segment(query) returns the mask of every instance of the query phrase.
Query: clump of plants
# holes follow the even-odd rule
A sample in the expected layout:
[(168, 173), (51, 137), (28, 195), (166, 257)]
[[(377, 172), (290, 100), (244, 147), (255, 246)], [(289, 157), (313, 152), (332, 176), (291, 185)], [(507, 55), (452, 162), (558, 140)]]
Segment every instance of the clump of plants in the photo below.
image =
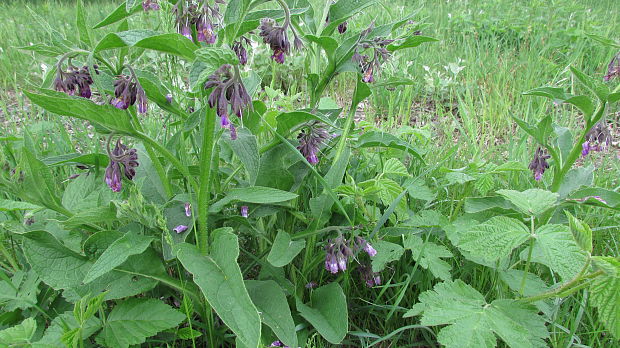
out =
[[(319, 6), (304, 0), (126, 1), (91, 29), (79, 0), (75, 22), (81, 42), (69, 43), (50, 27), (52, 41), (30, 49), (59, 59), (41, 86), (23, 91), (30, 101), (50, 114), (83, 120), (95, 128), (98, 148), (90, 153), (49, 153), (50, 144), (27, 129), (1, 153), (4, 169), (0, 178), (3, 240), (0, 303), (2, 307), (0, 344), (10, 346), (90, 346), (127, 347), (141, 344), (178, 346), (305, 347), (309, 341), (371, 347), (396, 335), (357, 325), (372, 314), (352, 293), (388, 294), (387, 319), (395, 313), (416, 323), (397, 330), (414, 330), (405, 341), (452, 347), (496, 347), (498, 338), (510, 347), (545, 347), (553, 306), (549, 301), (587, 290), (605, 328), (619, 338), (620, 261), (616, 257), (593, 255), (592, 229), (575, 215), (576, 207), (587, 205), (616, 210), (620, 205), (618, 193), (592, 186), (592, 168), (573, 167), (579, 157), (605, 148), (606, 136), (600, 125), (608, 105), (620, 99), (613, 61), (603, 83), (572, 68), (573, 75), (596, 97), (574, 96), (549, 86), (528, 92), (578, 107), (586, 123), (576, 141), (570, 130), (554, 125), (549, 116), (534, 126), (516, 118), (516, 122), (539, 144), (530, 167), (537, 182), (554, 173), (548, 189), (496, 190), (496, 195), (464, 199), (464, 206), (448, 218), (432, 206), (438, 194), (451, 185), (468, 182), (467, 174), (450, 170), (440, 185), (431, 187), (424, 176), (442, 163), (426, 163), (425, 151), (413, 137), (396, 136), (378, 127), (357, 127), (354, 121), (359, 105), (376, 90), (414, 83), (407, 79), (382, 79), (381, 66), (402, 50), (437, 40), (420, 34), (410, 16), (385, 24), (368, 23), (357, 32), (347, 22), (376, 3), (369, 0), (324, 1)], [(294, 55), (304, 58), (306, 83), (292, 111), (266, 105), (258, 96), (264, 83), (251, 65), (256, 45), (267, 48), (273, 69), (278, 69)], [(479, 292), (455, 266), (457, 262), (481, 265), (511, 290), (501, 296)], [(177, 86), (159, 78), (145, 56), (148, 51), (185, 62), (175, 71)], [(328, 87), (341, 74), (353, 81), (348, 105), (341, 109), (327, 98)], [(159, 15), (171, 32), (144, 29), (139, 15)], [(512, 163), (488, 168), (487, 176), (522, 171), (523, 166)], [(415, 275), (431, 285), (416, 297), (411, 285)], [(409, 276), (397, 279), (393, 267), (407, 260)], [(114, 25), (119, 29), (94, 41), (94, 30)]]

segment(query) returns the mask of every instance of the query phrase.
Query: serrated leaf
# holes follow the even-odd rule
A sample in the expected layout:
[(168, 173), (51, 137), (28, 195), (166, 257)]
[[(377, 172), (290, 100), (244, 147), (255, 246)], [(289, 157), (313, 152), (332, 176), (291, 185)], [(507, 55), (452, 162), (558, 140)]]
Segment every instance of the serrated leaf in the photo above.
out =
[(477, 179), (475, 183), (475, 187), (481, 195), (485, 195), (495, 187), (495, 182), (492, 175), (488, 174), (484, 174)]
[(497, 192), (509, 201), (525, 214), (537, 216), (551, 208), (557, 203), (558, 195), (557, 193), (553, 193), (545, 190), (537, 189), (531, 189), (521, 192), (513, 190), (498, 190)]
[(390, 158), (384, 163), (383, 168), (383, 173), (386, 174), (391, 174), (401, 176), (408, 176), (409, 174), (406, 168), (402, 162), (395, 158)]
[(509, 256), (512, 251), (524, 242), (530, 237), (530, 233), (528, 229), (521, 221), (503, 216), (496, 216), (481, 224), (473, 226), (468, 230), (460, 234), (460, 239), (458, 247), (470, 252), (475, 256), (488, 261), (496, 261), (502, 258)]
[(507, 210), (515, 208), (511, 203), (502, 197), (498, 196), (491, 196), (489, 197), (469, 197), (465, 198), (464, 212), (469, 213), (477, 213), (493, 209), (500, 209)]
[(236, 188), (229, 190), (226, 196), (209, 207), (209, 212), (214, 213), (219, 212), (227, 204), (236, 201), (259, 204), (268, 204), (279, 203), (291, 200), (297, 198), (297, 194), (269, 187), (253, 186), (254, 187)]
[(305, 240), (292, 241), (290, 235), (284, 231), (279, 231), (274, 241), (267, 259), (269, 263), (276, 267), (282, 267), (290, 263), (293, 259), (305, 246)]
[(237, 258), (239, 254), (239, 246), (237, 236), (233, 234), (231, 228), (221, 228), (212, 232), (213, 242), (211, 246), (212, 252), (209, 256), (202, 255), (194, 245), (183, 243), (177, 247), (177, 257), (187, 271), (193, 274), (194, 281), (200, 288), (206, 299), (222, 320), (248, 348), (258, 346), (261, 329), (260, 318), (256, 308), (252, 302), (245, 287), (240, 269), (237, 263)]
[(411, 181), (408, 180), (402, 185), (407, 188), (407, 191), (410, 197), (414, 199), (424, 200), (425, 201), (430, 202), (434, 200), (437, 194), (431, 190), (428, 186), (424, 184), (421, 180)]
[(312, 306), (306, 305), (297, 300), (297, 308), (303, 318), (312, 324), (322, 337), (332, 344), (339, 344), (344, 338), (348, 330), (348, 314), (346, 298), (342, 289), (338, 283), (331, 283), (317, 289), (312, 292)]
[[(523, 296), (532, 296), (541, 294), (550, 290), (550, 288), (541, 278), (534, 274), (527, 272), (525, 286), (523, 290)], [(520, 294), (521, 290), (521, 285), (525, 271), (514, 269), (508, 269), (499, 272), (500, 279), (506, 283), (516, 294)], [(544, 313), (550, 315), (552, 312), (552, 308), (548, 301), (541, 300), (533, 304)]]
[(0, 331), (0, 345), (8, 347), (23, 346), (28, 346), (36, 331), (37, 326), (36, 321), (32, 318), (27, 318), (19, 324), (9, 328)]
[(280, 286), (274, 280), (262, 281), (249, 280), (245, 282), (249, 295), (259, 311), (261, 316), (262, 322), (271, 328), (281, 342), (287, 346), (294, 347), (298, 346), (294, 322), (284, 292)]
[(188, 327), (186, 327), (179, 329), (176, 333), (177, 337), (178, 337), (183, 340), (189, 340), (197, 338), (203, 335), (202, 334), (201, 332)]
[(389, 262), (399, 260), (404, 252), (404, 248), (397, 244), (385, 241), (378, 241), (372, 244), (377, 253), (372, 259), (372, 268), (373, 272), (379, 272), (383, 270)]
[(31, 270), (26, 272), (20, 270), (15, 272), (10, 279), (7, 278), (0, 282), (0, 304), (6, 312), (18, 309), (24, 310), (33, 307), (37, 305), (37, 296), (39, 292), (38, 287), (40, 283), (40, 279), (35, 272)]
[[(383, 204), (388, 207), (395, 201), (404, 190), (398, 183), (390, 179), (383, 177), (376, 181), (376, 187), (379, 189), (378, 194)], [(402, 197), (396, 206), (395, 209), (397, 219), (400, 221), (404, 220), (407, 216), (407, 202), (406, 197)]]
[(441, 329), (437, 337), (439, 342), (449, 348), (495, 348), (497, 344), (495, 336), (499, 336), (509, 347), (516, 348), (526, 347), (530, 348), (546, 346), (544, 340), (549, 336), (544, 319), (537, 315), (537, 311), (534, 307), (511, 300), (496, 300), (488, 304), (482, 295), (473, 288), (460, 280), (448, 281), (438, 284), (431, 290), (426, 291), (419, 296), (420, 303), (414, 307), (414, 313), (421, 310), (423, 314), (420, 323), (428, 326), (449, 325)]
[(620, 339), (620, 262), (617, 258), (597, 256), (593, 257), (594, 265), (598, 268), (603, 270), (604, 274), (595, 278), (590, 286), (591, 295), (590, 296), (590, 301), (593, 306), (597, 308), (599, 318), (616, 339)]
[(453, 255), (446, 247), (430, 242), (424, 242), (418, 235), (408, 235), (404, 241), (404, 248), (411, 250), (413, 259), (420, 264), (422, 268), (427, 269), (432, 273), (434, 277), (444, 280), (450, 280), (451, 278), (450, 272), (451, 268), (450, 264), (440, 258), (446, 258), (453, 257)]
[(140, 235), (130, 232), (124, 235), (120, 238), (116, 240), (106, 249), (92, 266), (84, 278), (84, 283), (88, 283), (112, 270), (126, 261), (129, 256), (140, 254), (146, 250), (150, 244), (153, 238), (149, 236)]
[(155, 299), (140, 299), (134, 298), (123, 301), (117, 304), (107, 317), (102, 332), (98, 335), (108, 346), (125, 348), (134, 345), (144, 343), (147, 337), (153, 336), (159, 332), (173, 327), (182, 322), (186, 318), (183, 314), (160, 301)]
[(413, 215), (411, 219), (407, 220), (406, 222), (408, 226), (417, 227), (439, 227), (443, 226), (448, 223), (448, 219), (446, 217), (436, 210), (422, 210)]
[(568, 217), (570, 229), (576, 242), (583, 250), (587, 252), (591, 252), (593, 247), (592, 242), (592, 230), (587, 224), (580, 220), (575, 217), (567, 211), (565, 211), (566, 216)]
[[(74, 316), (72, 311), (67, 311), (54, 318), (46, 330), (43, 336), (32, 348), (39, 348), (40, 343), (41, 348), (49, 346), (52, 347), (58, 347), (59, 342), (61, 342), (63, 336), (67, 331), (79, 328), (80, 326)], [(90, 317), (81, 327), (81, 335), (84, 340), (88, 338), (101, 328), (101, 320), (95, 317)]]
[[(578, 274), (585, 264), (587, 256), (583, 250), (578, 246), (569, 230), (568, 226), (549, 224), (538, 228), (535, 233), (536, 237), (532, 253), (531, 261), (543, 264), (547, 266), (552, 270), (560, 275), (563, 280), (568, 281)], [(526, 260), (528, 250), (523, 250), (521, 254), (521, 259)]]

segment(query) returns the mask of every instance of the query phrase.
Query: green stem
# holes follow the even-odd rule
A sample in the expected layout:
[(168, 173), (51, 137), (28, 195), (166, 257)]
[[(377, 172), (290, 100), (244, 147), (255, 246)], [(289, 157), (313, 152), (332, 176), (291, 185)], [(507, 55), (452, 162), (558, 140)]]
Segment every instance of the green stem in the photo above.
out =
[(529, 245), (528, 256), (525, 267), (523, 276), (521, 281), (520, 292), (521, 296), (523, 296), (524, 291), (526, 283), (526, 280), (530, 265), (531, 261), (534, 243), (535, 238), (534, 221), (534, 216), (531, 216), (530, 232)]
[(549, 298), (558, 296), (560, 294), (565, 293), (572, 290), (571, 288), (578, 287), (581, 280), (586, 279), (590, 279), (598, 276), (604, 273), (600, 270), (592, 273), (584, 277), (584, 274), (587, 270), (591, 261), (588, 259), (581, 271), (577, 276), (567, 283), (560, 287), (550, 291), (541, 294), (520, 299), (520, 300), (527, 303), (531, 303), (535, 302)]
[(353, 98), (347, 119), (341, 136), (337, 145), (336, 152), (333, 162), (337, 163), (344, 150), (348, 136), (352, 127), (356, 110), (358, 105), (355, 101), (355, 97), (357, 93), (357, 82), (353, 94)]
[(215, 124), (215, 109), (211, 108), (207, 108), (203, 126), (202, 142), (202, 146), (200, 162), (200, 171), (198, 195), (198, 230), (196, 236), (196, 241), (199, 251), (206, 256), (208, 249), (208, 212), (210, 196), (209, 188), (210, 186), (212, 158), (213, 152)]

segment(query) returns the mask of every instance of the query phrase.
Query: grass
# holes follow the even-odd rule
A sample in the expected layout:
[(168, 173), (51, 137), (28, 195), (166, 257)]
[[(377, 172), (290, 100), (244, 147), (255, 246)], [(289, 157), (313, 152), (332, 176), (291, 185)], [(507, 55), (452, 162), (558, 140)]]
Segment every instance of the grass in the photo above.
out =
[[(578, 114), (571, 108), (554, 108), (541, 98), (523, 96), (522, 92), (544, 85), (556, 85), (579, 91), (568, 70), (572, 64), (591, 75), (602, 76), (609, 60), (615, 52), (588, 38), (585, 34), (595, 34), (615, 39), (620, 25), (620, 8), (615, 0), (532, 0), (528, 1), (438, 0), (381, 0), (381, 17), (374, 10), (348, 24), (351, 29), (367, 27), (372, 20), (381, 25), (415, 9), (421, 9), (415, 20), (423, 19), (422, 33), (441, 40), (396, 56), (383, 70), (383, 77), (404, 76), (415, 80), (414, 86), (397, 87), (396, 92), (377, 90), (363, 110), (366, 121), (397, 130), (407, 125), (415, 128), (430, 150), (427, 161), (431, 163), (445, 156), (454, 145), (458, 147), (455, 157), (451, 156), (439, 167), (450, 169), (467, 167), (470, 175), (483, 173), (486, 163), (500, 164), (509, 160), (528, 164), (534, 149), (527, 136), (516, 128), (512, 116), (532, 121), (551, 114), (558, 123), (572, 129), (583, 127)], [(73, 153), (75, 147), (94, 150), (99, 147), (99, 139), (86, 136), (91, 131), (81, 122), (45, 118), (32, 108), (19, 91), (30, 83), (39, 84), (55, 60), (46, 57), (41, 65), (41, 57), (15, 48), (47, 40), (48, 34), (32, 19), (27, 6), (44, 18), (71, 42), (77, 42), (77, 34), (74, 30), (74, 1), (29, 1), (0, 1), (0, 119), (4, 120), (3, 136), (20, 133), (23, 128), (47, 134), (48, 140)], [(410, 331), (397, 331), (401, 327), (416, 323), (411, 319), (402, 319), (400, 313), (414, 304), (419, 293), (432, 287), (430, 280), (412, 271), (408, 263), (398, 263), (392, 271), (392, 277), (381, 291), (369, 291), (362, 286), (344, 291), (353, 296), (357, 304), (352, 313), (352, 331), (365, 329), (394, 334), (391, 339), (407, 340)], [(550, 343), (555, 347), (579, 346), (604, 347), (614, 343), (602, 334), (603, 329), (592, 309), (586, 306), (586, 294), (568, 297), (549, 325), (552, 335)], [(617, 214), (591, 208), (582, 212), (595, 231), (596, 244), (599, 254), (619, 255)], [(499, 282), (494, 272), (467, 264), (462, 268), (456, 258), (453, 277), (463, 279), (483, 293), (495, 298), (508, 297), (509, 290)], [(613, 146), (610, 152), (589, 156), (582, 165), (595, 164), (595, 179), (598, 186), (616, 189), (620, 186), (619, 177), (618, 148)], [(461, 198), (483, 192), (474, 182), (452, 186), (437, 206), (446, 216), (458, 211)], [(173, 80), (181, 68), (185, 75), (188, 68), (175, 61), (165, 61), (156, 56), (150, 61), (161, 78), (180, 88), (182, 81)], [(497, 188), (525, 189), (535, 186), (529, 171), (504, 177), (493, 177), (493, 185)], [(116, 7), (119, 1), (87, 1), (88, 22), (95, 23)], [(350, 99), (351, 80), (343, 75), (331, 89), (332, 98), (343, 105)], [(147, 132), (164, 137), (172, 136), (160, 126), (160, 118), (145, 120)], [(609, 110), (614, 127), (618, 127), (618, 108)], [(318, 336), (314, 338), (316, 346), (323, 345)], [(372, 341), (359, 334), (360, 342)], [(424, 330), (416, 335), (431, 335)]]

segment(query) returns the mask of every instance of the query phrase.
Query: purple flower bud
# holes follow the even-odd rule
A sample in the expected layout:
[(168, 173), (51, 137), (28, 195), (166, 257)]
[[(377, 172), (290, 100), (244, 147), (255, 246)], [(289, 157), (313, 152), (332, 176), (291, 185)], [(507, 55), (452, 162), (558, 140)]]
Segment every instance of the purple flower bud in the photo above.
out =
[(143, 9), (145, 12), (151, 10), (159, 10), (160, 8), (159, 3), (158, 5), (157, 0), (144, 0), (142, 4)]
[(582, 145), (582, 152), (581, 152), (583, 157), (587, 156), (589, 154), (590, 150), (590, 146), (589, 141), (585, 141)]
[(120, 167), (118, 163), (111, 160), (105, 172), (105, 182), (110, 188), (114, 192), (120, 192), (122, 187), (122, 183)]
[(370, 243), (366, 243), (366, 244), (363, 250), (371, 257), (374, 257), (377, 253), (377, 252), (372, 246)]
[(339, 270), (345, 271), (347, 267), (347, 260), (345, 256), (342, 253), (338, 252), (336, 256), (336, 261), (337, 259), (338, 267), (341, 269)]
[(249, 214), (249, 207), (247, 206), (241, 206), (240, 211), (241, 216), (245, 218), (248, 218)]
[(190, 40), (193, 40), (191, 30), (192, 29), (188, 26), (190, 25), (186, 25), (181, 28), (181, 32), (179, 33), (184, 36)]
[(346, 21), (338, 25), (337, 29), (340, 34), (344, 34), (347, 30), (347, 23)]
[(226, 114), (222, 114), (224, 115), (221, 115), (221, 126), (224, 128), (228, 127), (230, 125), (230, 121), (227, 115)]
[(372, 66), (369, 66), (367, 70), (364, 73), (362, 80), (365, 83), (370, 83), (374, 82), (373, 71), (373, 70)]
[(372, 267), (370, 265), (366, 265), (362, 264), (358, 269), (360, 273), (361, 280), (365, 283), (367, 287), (372, 287), (377, 286), (381, 284), (381, 281), (380, 274), (372, 271)]
[[(132, 180), (135, 175), (135, 167), (139, 166), (137, 153), (135, 149), (128, 149), (125, 145), (121, 144), (119, 139), (114, 150), (110, 152), (109, 164), (106, 169), (104, 178), (107, 185), (115, 192), (120, 192), (122, 187), (122, 174), (129, 180)], [(123, 167), (123, 171), (121, 173), (121, 163)]]
[(305, 286), (306, 289), (313, 289), (317, 287), (318, 285), (315, 281), (312, 281), (308, 282)]
[(184, 206), (185, 213), (186, 217), (190, 217), (191, 215), (191, 204), (189, 203), (185, 203)]
[(137, 107), (138, 113), (145, 114), (147, 111), (147, 98), (143, 89), (139, 86), (138, 88), (139, 88), (137, 92), (137, 101), (138, 105)]
[(272, 342), (269, 347), (282, 347), (283, 345), (279, 340), (275, 340), (277, 341)]
[(178, 225), (172, 230), (178, 234), (185, 232), (188, 228), (188, 226), (184, 225)]
[(237, 138), (237, 136), (236, 127), (231, 123), (229, 126), (231, 140), (236, 140)]
[(297, 148), (301, 153), (307, 159), (309, 163), (316, 165), (319, 161), (317, 154), (319, 148), (325, 140), (330, 138), (332, 136), (318, 123), (316, 122), (309, 125), (308, 129), (304, 130), (298, 135), (299, 145)]
[(608, 66), (607, 73), (608, 74), (604, 76), (604, 81), (608, 81), (612, 80), (612, 79), (620, 76), (620, 52), (618, 52), (611, 61)]
[(173, 99), (173, 98), (172, 94), (167, 94), (165, 97), (167, 102), (170, 103), (172, 103)]
[(534, 158), (529, 164), (529, 168), (533, 173), (536, 181), (540, 181), (545, 170), (549, 168), (549, 165), (546, 160), (550, 158), (546, 151), (540, 147), (536, 151)]
[(285, 61), (285, 55), (284, 51), (280, 50), (276, 50), (271, 57), (273, 60), (280, 64), (283, 64)]

